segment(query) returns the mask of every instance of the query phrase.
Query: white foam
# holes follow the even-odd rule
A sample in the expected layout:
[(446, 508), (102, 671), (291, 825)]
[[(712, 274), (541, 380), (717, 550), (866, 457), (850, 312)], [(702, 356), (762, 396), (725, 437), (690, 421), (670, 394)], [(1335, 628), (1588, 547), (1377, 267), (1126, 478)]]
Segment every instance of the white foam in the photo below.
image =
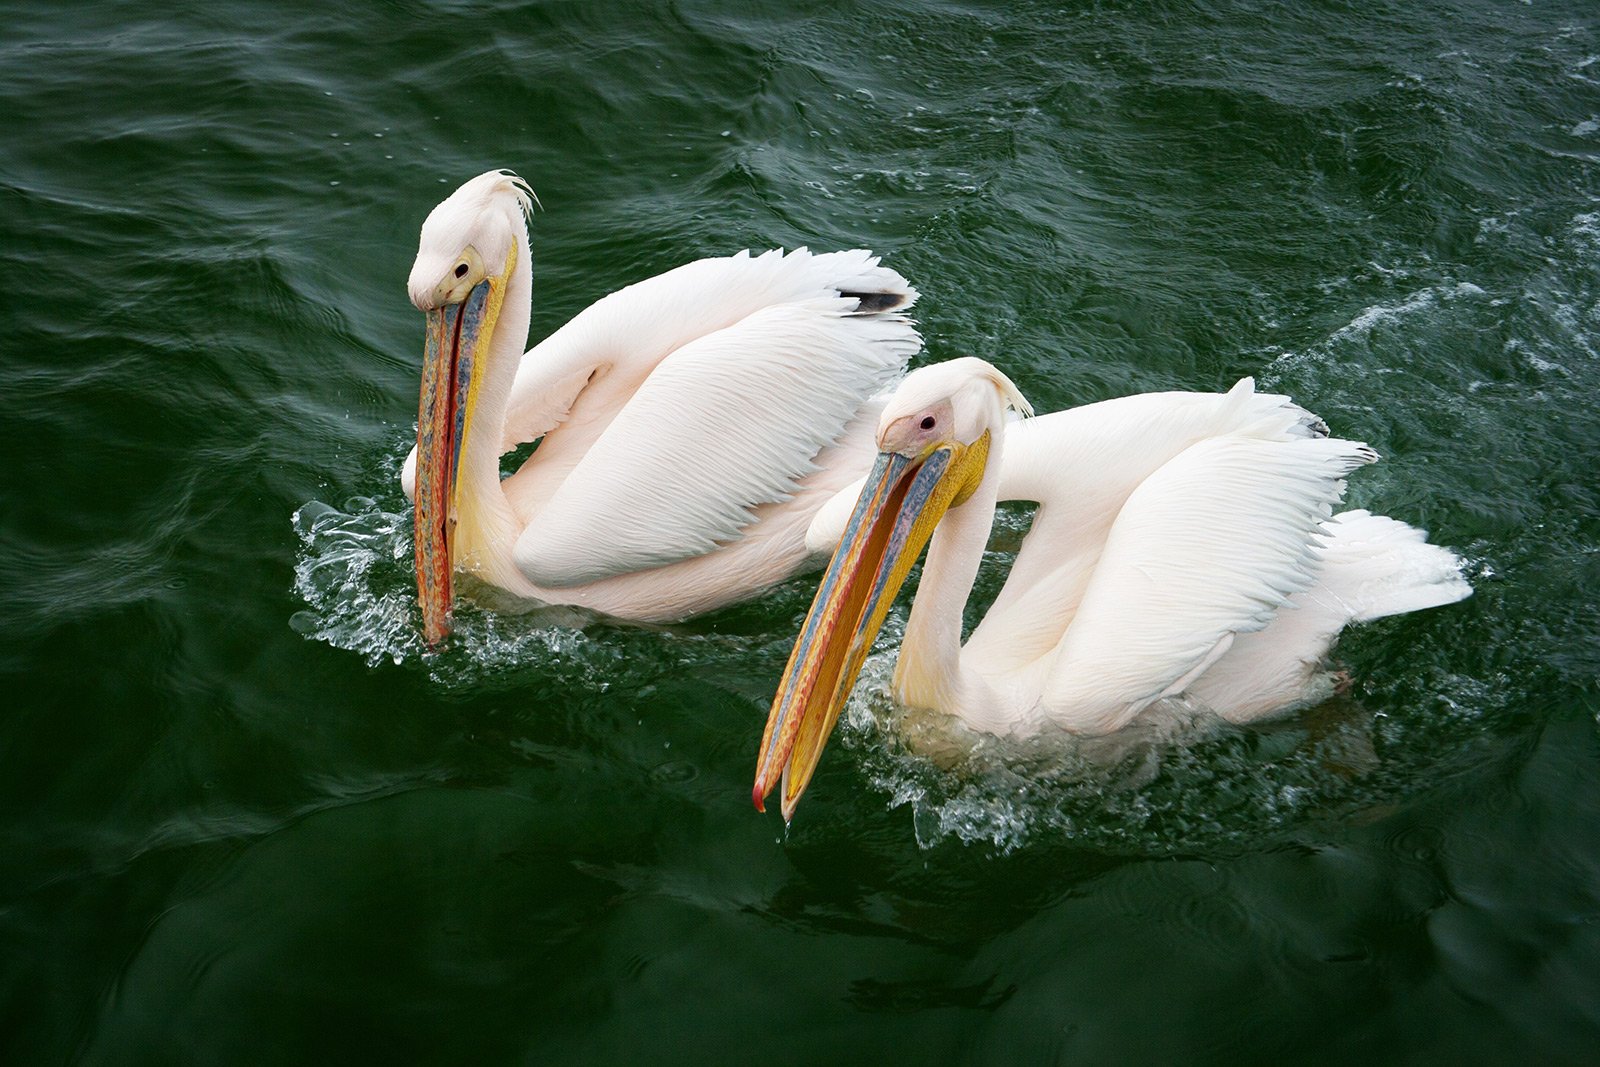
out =
[(1460, 282), (1455, 284), (1427, 287), (1396, 303), (1374, 305), (1364, 310), (1348, 324), (1338, 330), (1330, 337), (1330, 342), (1364, 336), (1377, 326), (1394, 322), (1460, 298), (1483, 296), (1486, 291), (1471, 282)]
[(313, 499), (295, 512), (292, 520), (302, 545), (295, 569), (294, 588), (307, 606), (289, 619), (291, 627), (304, 636), (359, 655), (372, 667), (384, 663), (423, 665), (434, 680), (447, 685), (470, 682), (529, 668), (530, 664), (565, 681), (603, 689), (620, 675), (621, 649), (587, 634), (568, 608), (514, 614), (476, 609), (470, 602), (458, 602), (447, 654), (431, 652), (422, 640), (416, 612), (410, 510), (389, 511), (369, 498), (354, 498), (340, 509)]

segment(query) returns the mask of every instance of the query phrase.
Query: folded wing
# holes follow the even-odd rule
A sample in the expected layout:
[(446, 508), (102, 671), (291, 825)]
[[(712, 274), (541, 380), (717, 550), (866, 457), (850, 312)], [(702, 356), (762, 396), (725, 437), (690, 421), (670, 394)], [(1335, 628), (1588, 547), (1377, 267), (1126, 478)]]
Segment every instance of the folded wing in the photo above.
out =
[(757, 506), (785, 500), (814, 468), (816, 454), (837, 441), (868, 398), (891, 382), (921, 343), (915, 330), (903, 315), (859, 313), (870, 297), (853, 294), (824, 296), (761, 308), (733, 324), (683, 344), (660, 361), (528, 524), (516, 547), (517, 566), (536, 584), (553, 587), (571, 586), (698, 556), (739, 537)]
[(1224, 437), (1197, 442), (1160, 468), (1131, 495), (1118, 514), (1074, 618), (1058, 646), (1044, 686), (1043, 702), (1070, 708), (1088, 733), (1118, 730), (1155, 699), (1181, 691), (1227, 651), (1235, 635), (1261, 630), (1292, 595), (1311, 586), (1316, 569), (1319, 529), (1343, 494), (1345, 475), (1378, 457), (1364, 444), (1329, 438), (1288, 440)]

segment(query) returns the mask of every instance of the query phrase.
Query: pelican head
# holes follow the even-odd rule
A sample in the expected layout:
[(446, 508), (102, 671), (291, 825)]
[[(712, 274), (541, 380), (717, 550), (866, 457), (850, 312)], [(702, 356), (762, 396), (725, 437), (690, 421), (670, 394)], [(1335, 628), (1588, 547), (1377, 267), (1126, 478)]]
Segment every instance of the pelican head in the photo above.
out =
[(1001, 427), (1006, 406), (1032, 412), (1008, 377), (981, 359), (964, 358), (923, 368), (909, 374), (883, 410), (877, 434), (879, 453), (806, 618), (776, 694), (763, 737), (753, 793), (758, 811), (782, 775), (782, 813), (787, 821), (814, 772), (824, 746), (894, 598), (945, 512), (966, 503), (983, 480), (989, 463), (992, 435)]
[[(410, 300), (427, 316), (426, 343), (419, 405), (415, 502), (415, 561), (425, 637), (430, 645), (439, 643), (450, 630), (455, 533), (461, 459), (474, 428), (473, 418), (505, 296), (516, 266), (533, 195), (522, 180), (509, 172), (493, 171), (469, 180), (431, 212), (422, 226), (419, 249), (408, 283)], [(512, 339), (518, 356), (524, 337)], [(481, 431), (499, 435), (498, 426)]]

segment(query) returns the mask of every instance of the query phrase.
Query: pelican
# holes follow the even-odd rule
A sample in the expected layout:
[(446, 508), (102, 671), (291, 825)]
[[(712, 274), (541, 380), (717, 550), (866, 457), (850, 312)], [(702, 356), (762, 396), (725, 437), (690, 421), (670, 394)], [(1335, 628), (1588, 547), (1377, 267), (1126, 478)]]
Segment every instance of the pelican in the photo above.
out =
[[(1126, 727), (1160, 699), (1184, 695), (1234, 722), (1250, 721), (1323, 698), (1333, 683), (1324, 658), (1345, 624), (1455, 602), (1471, 594), (1457, 557), (1405, 523), (1358, 509), (1332, 515), (1350, 471), (1379, 458), (1364, 444), (1329, 437), (1322, 421), (1281, 396), (1257, 393), (1248, 377), (1224, 394), (1172, 392), (1135, 395), (1008, 424), (1007, 409), (1030, 416), (1029, 404), (1005, 375), (981, 359), (963, 358), (911, 372), (883, 409), (877, 432), (878, 455), (827, 569), (775, 697), (761, 746), (753, 796), (759, 810), (781, 775), (783, 816), (790, 819), (894, 597), (925, 544), (928, 552), (892, 678), (893, 696), (905, 706), (946, 712), (974, 731), (1025, 737), (1053, 727), (1083, 735), (1105, 735)], [(988, 540), (997, 499), (1037, 500), (1038, 510), (996, 601), (963, 646), (963, 612)]]
[[(532, 191), (511, 172), (493, 171), (469, 180), (428, 214), (409, 281), (409, 297), (428, 319), (416, 445), (401, 471), (402, 488), (414, 504), (416, 568), (425, 639), (435, 645), (449, 632), (457, 572), (522, 605), (569, 605), (639, 623), (672, 621), (750, 596), (827, 554), (826, 536), (809, 529), (818, 510), (870, 467), (876, 408), (872, 400), (900, 375), (921, 341), (905, 314), (917, 292), (867, 251), (742, 254), (693, 262), (605, 296), (524, 354), (531, 313), (532, 272), (528, 233)], [(533, 440), (538, 447), (514, 473), (501, 480), (501, 455)]]

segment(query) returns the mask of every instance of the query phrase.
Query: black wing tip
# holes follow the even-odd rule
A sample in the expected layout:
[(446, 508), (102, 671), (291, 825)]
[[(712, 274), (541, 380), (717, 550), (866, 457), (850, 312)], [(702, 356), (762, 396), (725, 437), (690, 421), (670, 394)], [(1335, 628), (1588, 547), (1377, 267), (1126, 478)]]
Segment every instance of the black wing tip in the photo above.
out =
[(910, 301), (910, 294), (902, 291), (872, 292), (863, 292), (840, 290), (840, 296), (857, 300), (856, 314), (877, 314), (892, 311), (908, 305)]

